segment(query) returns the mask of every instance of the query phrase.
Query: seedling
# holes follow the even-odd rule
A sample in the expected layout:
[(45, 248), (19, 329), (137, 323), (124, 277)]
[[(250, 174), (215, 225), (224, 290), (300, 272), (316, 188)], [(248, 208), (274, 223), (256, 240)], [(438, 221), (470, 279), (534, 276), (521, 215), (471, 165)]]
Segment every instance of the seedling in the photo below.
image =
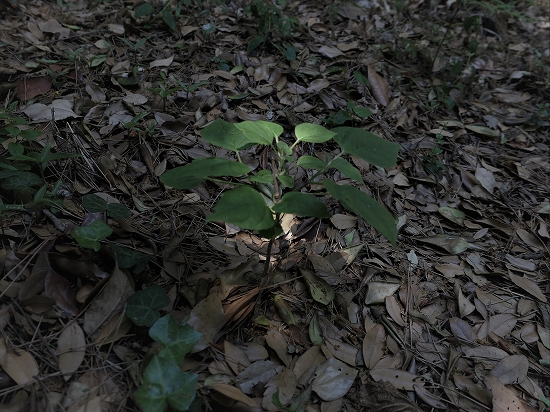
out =
[[(385, 208), (359, 189), (348, 184), (340, 185), (329, 178), (320, 179), (334, 169), (363, 185), (361, 173), (342, 156), (352, 155), (380, 167), (392, 167), (395, 163), (399, 146), (359, 128), (342, 127), (330, 130), (315, 124), (299, 124), (295, 129), (296, 141), (290, 145), (280, 139), (283, 129), (280, 125), (265, 121), (246, 121), (235, 124), (218, 119), (201, 131), (201, 136), (211, 144), (233, 151), (236, 157), (236, 161), (219, 158), (209, 158), (197, 159), (189, 164), (171, 170), (162, 175), (161, 180), (168, 186), (179, 189), (191, 189), (205, 180), (232, 184), (233, 188), (224, 193), (207, 221), (221, 221), (238, 226), (243, 229), (256, 230), (262, 237), (273, 240), (283, 232), (280, 223), (281, 216), (286, 213), (321, 218), (331, 217), (325, 204), (320, 198), (331, 196), (339, 200), (343, 207), (360, 216), (396, 245), (396, 223), (394, 217)], [(261, 170), (254, 175), (248, 166), (242, 162), (240, 151), (255, 145), (260, 145), (269, 148), (272, 156), (271, 169)], [(331, 140), (340, 146), (340, 153), (332, 158), (319, 158), (311, 156), (301, 156), (296, 162), (293, 155), (295, 147), (302, 142), (313, 143), (326, 143)], [(309, 171), (310, 177), (303, 184), (297, 184), (293, 176), (298, 166)]]

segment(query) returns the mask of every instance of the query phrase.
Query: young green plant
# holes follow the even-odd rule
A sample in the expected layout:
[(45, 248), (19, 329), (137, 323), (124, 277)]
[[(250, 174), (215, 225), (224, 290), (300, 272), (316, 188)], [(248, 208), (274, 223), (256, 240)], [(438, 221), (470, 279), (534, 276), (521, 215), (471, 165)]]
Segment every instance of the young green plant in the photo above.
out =
[[(395, 163), (399, 146), (360, 128), (342, 127), (329, 130), (319, 125), (306, 123), (295, 126), (296, 141), (290, 146), (279, 138), (284, 130), (280, 125), (265, 121), (246, 121), (234, 124), (217, 119), (201, 131), (201, 136), (209, 143), (235, 152), (236, 160), (217, 158), (197, 159), (186, 165), (172, 169), (161, 176), (162, 183), (177, 189), (191, 189), (205, 180), (233, 184), (233, 188), (224, 193), (207, 220), (227, 222), (245, 229), (258, 231), (262, 237), (273, 240), (283, 232), (280, 223), (282, 214), (289, 213), (307, 217), (329, 218), (331, 215), (321, 197), (331, 196), (340, 201), (343, 207), (361, 217), (395, 245), (397, 233), (395, 219), (385, 208), (361, 190), (351, 185), (339, 185), (330, 178), (320, 179), (334, 168), (359, 184), (364, 185), (360, 171), (342, 157), (350, 154), (382, 168), (392, 167)], [(255, 145), (265, 146), (271, 150), (271, 170), (261, 170), (254, 174), (242, 160), (240, 152)], [(320, 144), (331, 141), (338, 143), (341, 152), (331, 159), (303, 155), (295, 161), (293, 155), (295, 147), (302, 142)], [(306, 182), (296, 185), (292, 173), (297, 166), (311, 171), (311, 175)], [(312, 184), (323, 187), (324, 191), (312, 193)]]

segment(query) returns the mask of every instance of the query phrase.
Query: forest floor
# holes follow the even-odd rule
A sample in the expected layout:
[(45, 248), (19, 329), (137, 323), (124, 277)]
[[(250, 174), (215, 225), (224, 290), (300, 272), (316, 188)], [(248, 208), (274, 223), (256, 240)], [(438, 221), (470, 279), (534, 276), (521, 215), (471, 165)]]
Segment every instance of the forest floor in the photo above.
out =
[[(500, 1), (454, 0), (279, 1), (138, 1), (102, 0), (46, 1), (0, 0), (0, 207), (2, 232), (0, 296), (0, 409), (4, 411), (139, 411), (162, 411), (167, 401), (174, 410), (183, 410), (196, 392), (191, 410), (238, 411), (284, 410), (289, 411), (511, 411), (550, 410), (550, 234), (550, 24), (548, 0)], [(359, 186), (397, 218), (397, 246), (352, 212), (321, 196), (333, 218), (283, 217), (283, 233), (271, 245), (256, 232), (206, 219), (229, 186), (218, 179), (207, 179), (191, 190), (175, 190), (162, 182), (163, 173), (204, 157), (234, 159), (232, 151), (211, 145), (199, 133), (216, 119), (232, 122), (267, 120), (283, 125), (282, 141), (292, 145), (298, 123), (320, 124), (328, 129), (344, 126), (358, 127), (400, 146), (395, 166), (383, 169), (354, 156), (344, 156), (360, 178), (332, 169), (326, 176), (337, 183)], [(294, 145), (293, 160), (303, 155), (332, 158), (340, 153), (337, 145), (304, 143)], [(274, 165), (262, 146), (244, 149), (243, 162), (254, 172)], [(165, 336), (147, 332), (160, 315), (167, 322), (187, 322), (197, 333), (166, 322)], [(312, 176), (292, 160), (287, 166), (296, 186)], [(170, 372), (159, 349), (172, 353), (182, 366)]]

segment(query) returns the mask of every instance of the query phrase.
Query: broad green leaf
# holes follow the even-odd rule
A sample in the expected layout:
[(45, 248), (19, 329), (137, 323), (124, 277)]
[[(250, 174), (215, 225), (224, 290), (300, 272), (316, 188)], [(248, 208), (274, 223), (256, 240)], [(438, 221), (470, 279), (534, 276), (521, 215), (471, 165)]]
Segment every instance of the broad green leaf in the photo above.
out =
[(281, 126), (275, 123), (259, 120), (261, 121), (245, 121), (234, 125), (248, 138), (250, 142), (267, 145), (271, 145), (274, 138), (280, 136), (284, 130)]
[(346, 176), (359, 182), (364, 184), (360, 171), (347, 161), (341, 158), (337, 158), (330, 161), (330, 165)]
[(23, 145), (20, 143), (13, 143), (13, 142), (8, 144), (8, 149), (9, 153), (13, 156), (18, 156), (23, 155), (25, 150)]
[(314, 143), (320, 143), (325, 142), (336, 136), (336, 133), (328, 130), (320, 125), (308, 123), (303, 123), (298, 125), (295, 129), (295, 133), (297, 141), (300, 141)]
[(258, 231), (259, 234), (262, 238), (267, 239), (274, 239), (284, 232), (281, 226), (278, 222), (275, 222), (274, 226), (271, 227), (267, 229), (263, 229)]
[(353, 109), (353, 110), (357, 116), (364, 118), (366, 118), (372, 115), (372, 112), (368, 109), (363, 107), (359, 107), (355, 106)]
[(128, 298), (126, 312), (126, 316), (132, 320), (137, 326), (145, 326), (149, 327), (153, 326), (160, 317), (158, 310), (171, 303), (169, 298), (161, 287), (155, 284), (154, 286), (144, 289), (135, 293)]
[(331, 285), (329, 284), (323, 279), (319, 277), (312, 272), (305, 269), (299, 268), (299, 271), (305, 280), (308, 287), (311, 295), (314, 300), (322, 304), (327, 305), (333, 300), (335, 296), (335, 292)]
[(113, 231), (113, 229), (101, 220), (97, 220), (87, 226), (84, 226), (75, 228), (71, 233), (72, 237), (76, 239), (80, 246), (88, 248), (94, 249), (95, 252), (99, 251), (101, 246), (99, 241), (109, 236)]
[(224, 193), (215, 207), (214, 213), (207, 217), (207, 221), (212, 221), (219, 220), (236, 225), (243, 229), (256, 230), (268, 229), (274, 226), (274, 221), (271, 210), (267, 206), (261, 194), (255, 190), (247, 186), (241, 186)]
[(294, 180), (291, 176), (285, 175), (278, 175), (277, 177), (284, 187), (291, 188), (294, 186)]
[(309, 335), (311, 342), (315, 345), (320, 345), (323, 343), (323, 339), (321, 330), (318, 319), (316, 315), (314, 315), (310, 321), (308, 329)]
[(282, 197), (281, 202), (277, 204), (272, 208), (275, 212), (284, 213), (292, 213), (301, 216), (311, 217), (328, 218), (331, 216), (328, 211), (324, 203), (318, 199), (317, 199), (315, 195), (296, 192), (289, 192)]
[(353, 73), (354, 77), (359, 84), (370, 87), (370, 83), (367, 77), (365, 77), (360, 71), (356, 71)]
[(334, 139), (341, 147), (344, 152), (358, 157), (377, 166), (386, 168), (394, 166), (396, 162), (399, 145), (388, 141), (377, 136), (365, 130), (359, 128), (343, 127), (333, 129), (333, 131), (338, 133)]
[(210, 177), (225, 176), (237, 177), (242, 176), (250, 172), (250, 168), (244, 164), (221, 158), (205, 158), (195, 160), (189, 164), (175, 168), (165, 173), (161, 177), (161, 181), (171, 187), (179, 189), (189, 189), (195, 187), (206, 178)]
[(158, 355), (173, 362), (178, 365), (182, 363), (184, 358), (201, 338), (201, 334), (189, 326), (178, 324), (174, 319), (172, 315), (169, 314), (156, 321), (149, 331), (150, 337), (165, 346)]
[(94, 194), (88, 194), (82, 198), (82, 206), (90, 212), (102, 212), (107, 210), (107, 201), (100, 197)]
[(261, 170), (261, 171), (256, 174), (258, 175), (252, 176), (248, 179), (253, 182), (262, 183), (273, 183), (273, 177), (272, 172), (271, 172), (267, 170)]
[(237, 128), (235, 124), (224, 121), (225, 120), (217, 119), (200, 131), (201, 137), (211, 144), (234, 151), (239, 151), (252, 143), (241, 130)]
[(154, 12), (154, 8), (151, 4), (147, 3), (144, 3), (139, 6), (135, 9), (134, 14), (135, 18), (137, 19), (141, 17), (147, 16), (153, 13)]
[(38, 130), (27, 129), (29, 130), (21, 130), (21, 133), (18, 135), (20, 136), (24, 139), (29, 141), (30, 142), (36, 142), (36, 138), (44, 133)]
[(107, 206), (107, 214), (113, 218), (125, 218), (129, 216), (131, 214), (129, 210), (124, 204), (118, 203), (109, 203)]
[(173, 15), (172, 14), (169, 10), (165, 9), (163, 11), (163, 20), (171, 30), (176, 30), (176, 22)]
[(12, 175), (3, 180), (0, 185), (3, 189), (8, 190), (13, 190), (23, 192), (30, 192), (29, 188), (42, 185), (43, 183), (42, 179), (37, 175), (33, 173), (29, 172), (8, 172)]
[(187, 410), (195, 398), (198, 375), (191, 373), (181, 371), (179, 365), (159, 356), (154, 356), (145, 370), (143, 378), (143, 384), (134, 394), (136, 400), (142, 409), (147, 412), (164, 412), (167, 402), (177, 410), (182, 411)]
[(265, 38), (259, 35), (258, 35), (253, 38), (250, 41), (247, 47), (247, 53), (249, 53), (249, 54), (262, 44), (265, 40)]
[(396, 221), (392, 214), (387, 211), (386, 208), (378, 203), (368, 195), (353, 187), (348, 185), (339, 185), (328, 179), (324, 179), (323, 184), (331, 195), (339, 200), (346, 209), (362, 217), (367, 223), (371, 225), (379, 232), (387, 238), (395, 247), (397, 235)]
[(300, 157), (297, 162), (297, 165), (302, 167), (307, 168), (318, 170), (323, 170), (327, 165), (326, 163), (315, 157), (306, 155)]
[(111, 243), (110, 247), (116, 255), (117, 259), (118, 266), (121, 268), (132, 268), (133, 273), (141, 273), (149, 261), (151, 256), (147, 254), (129, 248), (117, 246)]

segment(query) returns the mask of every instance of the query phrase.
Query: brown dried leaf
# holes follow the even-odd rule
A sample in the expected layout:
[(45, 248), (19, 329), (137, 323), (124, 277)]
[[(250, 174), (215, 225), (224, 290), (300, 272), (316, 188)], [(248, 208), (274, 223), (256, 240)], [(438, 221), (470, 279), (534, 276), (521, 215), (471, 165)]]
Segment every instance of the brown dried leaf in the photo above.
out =
[(243, 370), (250, 365), (250, 361), (244, 351), (240, 348), (225, 340), (224, 343), (224, 349), (225, 359), (227, 363), (231, 368), (235, 374), (239, 373)]
[(504, 337), (511, 332), (517, 323), (517, 319), (514, 315), (510, 314), (498, 314), (488, 318), (480, 327), (477, 332), (478, 339), (484, 339), (492, 332), (501, 337)]
[(386, 80), (379, 75), (368, 65), (368, 79), (370, 83), (373, 94), (375, 98), (378, 103), (385, 107), (389, 104), (389, 86)]
[(508, 412), (512, 411), (517, 412), (526, 412), (519, 398), (509, 389), (504, 386), (495, 376), (487, 375), (484, 380), (485, 383), (492, 393), (493, 397), (493, 412)]
[(78, 304), (76, 300), (76, 292), (72, 289), (68, 280), (51, 269), (49, 269), (45, 279), (45, 293), (55, 300), (57, 306), (68, 314), (72, 316), (78, 315)]
[(91, 336), (105, 321), (121, 312), (129, 296), (134, 292), (134, 288), (125, 272), (116, 266), (111, 276), (100, 293), (96, 297), (85, 312), (84, 319), (83, 328), (87, 335)]
[(76, 322), (72, 322), (62, 331), (58, 339), (58, 350), (59, 354), (58, 365), (60, 370), (63, 374), (64, 379), (67, 381), (71, 378), (72, 373), (76, 371), (84, 359), (86, 344), (84, 333), (81, 328)]
[(239, 389), (233, 386), (228, 385), (220, 383), (215, 383), (209, 386), (211, 389), (226, 396), (231, 399), (241, 402), (248, 406), (253, 407), (259, 407), (254, 400), (247, 396)]
[(391, 296), (387, 296), (385, 300), (386, 305), (386, 309), (392, 320), (400, 326), (403, 327), (406, 325), (401, 315), (401, 308), (394, 295)]
[(449, 320), (451, 331), (456, 338), (462, 339), (466, 341), (473, 342), (477, 339), (477, 335), (467, 322), (459, 318), (454, 317)]
[(275, 329), (270, 329), (265, 336), (266, 343), (275, 351), (283, 363), (288, 367), (292, 360), (292, 356), (288, 352), (288, 344), (285, 338), (282, 333)]
[(202, 334), (201, 338), (192, 350), (193, 354), (208, 347), (210, 343), (215, 341), (215, 337), (222, 327), (222, 323), (224, 312), (220, 299), (216, 294), (212, 294), (199, 302), (192, 310), (189, 319), (188, 324), (197, 331)]
[(409, 372), (401, 370), (393, 369), (388, 369), (378, 368), (372, 370), (369, 372), (372, 378), (377, 382), (381, 380), (387, 382), (391, 383), (394, 387), (398, 389), (410, 391), (414, 391), (414, 385), (423, 385), (424, 383), (421, 377)]
[(533, 296), (543, 302), (547, 304), (547, 299), (537, 284), (533, 281), (524, 277), (519, 276), (515, 275), (510, 272), (509, 275), (511, 281), (517, 286)]
[(363, 357), (365, 365), (370, 369), (374, 368), (375, 366), (380, 360), (384, 354), (384, 348), (386, 337), (385, 331), (382, 325), (377, 324), (367, 332), (363, 341)]
[(529, 367), (529, 362), (526, 356), (522, 355), (511, 355), (498, 362), (490, 372), (491, 375), (497, 378), (504, 384), (514, 384), (523, 382), (526, 378)]
[(39, 374), (38, 366), (32, 354), (26, 351), (21, 351), (15, 352), (7, 346), (4, 338), (0, 338), (0, 364), (5, 372), (19, 385), (24, 385), (35, 380), (33, 378)]

